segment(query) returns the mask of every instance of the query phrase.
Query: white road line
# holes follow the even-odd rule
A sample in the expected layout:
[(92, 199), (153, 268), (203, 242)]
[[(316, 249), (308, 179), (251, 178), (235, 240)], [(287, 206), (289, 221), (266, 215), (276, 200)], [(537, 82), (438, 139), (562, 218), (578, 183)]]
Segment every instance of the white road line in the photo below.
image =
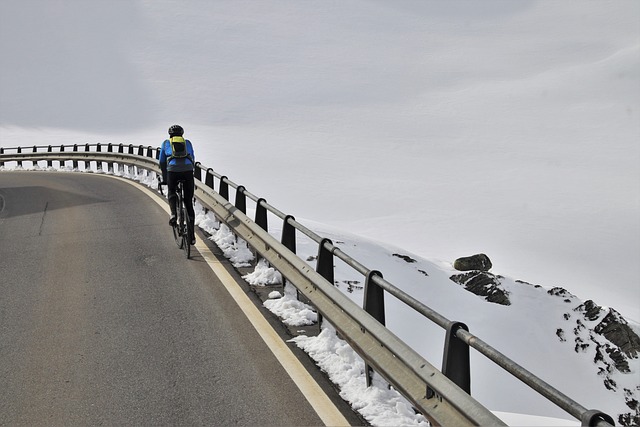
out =
[[(323, 421), (328, 426), (349, 426), (350, 424), (283, 341), (240, 287), (222, 264), (203, 242), (198, 239), (195, 247), (222, 283), (279, 362)], [(156, 193), (150, 190), (145, 186), (130, 180), (114, 176), (112, 177), (120, 179), (137, 186), (154, 200), (169, 214), (168, 203)]]

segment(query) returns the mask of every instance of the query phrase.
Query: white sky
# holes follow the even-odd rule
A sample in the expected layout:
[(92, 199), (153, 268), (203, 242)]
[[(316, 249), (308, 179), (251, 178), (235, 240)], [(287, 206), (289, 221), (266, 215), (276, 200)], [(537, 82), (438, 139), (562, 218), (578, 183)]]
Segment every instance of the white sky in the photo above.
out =
[(491, 257), (495, 272), (547, 286), (562, 285), (581, 297), (614, 307), (637, 321), (640, 317), (640, 144), (640, 2), (634, 1), (356, 1), (160, 1), (1, 0), (0, 5), (0, 48), (5, 66), (0, 70), (0, 145), (111, 142), (159, 144), (168, 125), (181, 122), (194, 143), (200, 160), (296, 217), (309, 218), (396, 245), (423, 256), (448, 260), (482, 251)]

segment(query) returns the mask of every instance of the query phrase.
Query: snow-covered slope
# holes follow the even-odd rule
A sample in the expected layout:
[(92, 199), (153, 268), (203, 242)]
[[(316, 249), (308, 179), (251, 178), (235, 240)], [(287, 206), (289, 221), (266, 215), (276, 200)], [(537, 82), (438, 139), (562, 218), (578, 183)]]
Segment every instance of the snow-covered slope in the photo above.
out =
[[(605, 411), (621, 424), (632, 425), (639, 421), (640, 375), (640, 325), (628, 322), (613, 308), (599, 306), (591, 300), (583, 301), (560, 287), (545, 287), (488, 272), (462, 272), (455, 270), (451, 264), (425, 259), (389, 245), (339, 231), (311, 221), (301, 221), (370, 268), (380, 270), (386, 279), (449, 319), (463, 322), (469, 326), (470, 331), (548, 383), (586, 407)], [(495, 411), (561, 418), (571, 418), (567, 414), (472, 350), (472, 395), (487, 407)], [(441, 366), (445, 332), (388, 295), (386, 301), (386, 325), (436, 366)], [(362, 307), (364, 278), (336, 258), (335, 285)], [(301, 307), (282, 296), (287, 308), (270, 301), (266, 305), (283, 318), (303, 323), (315, 320), (306, 307)], [(317, 244), (299, 238), (298, 255), (313, 265), (317, 254)], [(251, 284), (266, 284), (275, 277), (266, 273), (264, 264), (246, 278)], [(227, 244), (230, 258), (239, 258), (244, 266), (250, 257), (245, 250)], [(465, 288), (475, 278), (484, 292), (471, 292)], [(281, 231), (275, 226), (269, 231), (278, 237)], [(223, 232), (218, 241), (225, 242), (229, 234)], [(492, 298), (499, 293), (502, 298)]]

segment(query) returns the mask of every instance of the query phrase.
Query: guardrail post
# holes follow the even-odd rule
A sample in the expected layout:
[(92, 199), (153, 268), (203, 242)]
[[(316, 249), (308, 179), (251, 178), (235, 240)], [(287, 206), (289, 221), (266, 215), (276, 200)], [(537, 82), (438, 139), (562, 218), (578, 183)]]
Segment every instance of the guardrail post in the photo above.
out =
[[(84, 163), (85, 167), (85, 171), (86, 170), (90, 169), (90, 160), (86, 160)], [(88, 143), (86, 143), (85, 146), (85, 152), (88, 153), (90, 152), (90, 147)]]
[[(122, 174), (124, 171), (124, 166), (122, 163), (118, 162), (117, 165), (117, 171)], [(120, 143), (118, 146), (118, 153), (120, 154), (124, 154), (124, 147), (123, 143)]]
[(333, 253), (325, 248), (325, 244), (327, 243), (332, 245), (332, 241), (327, 238), (323, 238), (319, 244), (317, 260), (316, 271), (330, 283), (330, 284), (335, 285), (334, 280), (334, 272), (333, 257)]
[(383, 276), (381, 272), (374, 270), (368, 272), (365, 280), (364, 299), (364, 310), (368, 313), (384, 326), (386, 324), (385, 315), (384, 292), (383, 288), (382, 288), (373, 282), (373, 277), (378, 277), (382, 278)]
[[(373, 278), (378, 277), (383, 278), (382, 273), (376, 270), (372, 270), (367, 273), (365, 283), (363, 309), (384, 326), (386, 326), (384, 296), (384, 291), (381, 287), (374, 283)], [(365, 363), (366, 381), (367, 387), (371, 386), (373, 370), (369, 365)]]
[[(38, 166), (38, 162), (35, 160), (32, 161), (32, 165), (35, 169), (36, 166)], [(33, 153), (37, 153), (37, 146), (34, 146), (33, 149)]]
[[(77, 160), (73, 160), (72, 162), (73, 168), (74, 170), (78, 169), (78, 162)], [(76, 144), (74, 144), (73, 148), (73, 152), (78, 152), (78, 145)]]
[[(0, 147), (0, 155), (4, 154), (4, 148), (2, 147)], [(0, 167), (4, 167), (5, 164), (6, 163), (0, 160)]]
[[(102, 161), (97, 161), (96, 164), (97, 170), (98, 172), (102, 172)], [(96, 148), (96, 152), (100, 153), (102, 151), (102, 147), (100, 143), (98, 143)]]
[[(53, 167), (52, 164), (52, 160), (47, 160), (47, 167), (51, 168)], [(50, 144), (47, 149), (47, 152), (52, 152), (52, 147)]]
[[(59, 165), (60, 168), (66, 167), (66, 161), (64, 160), (60, 160)], [(64, 149), (64, 145), (61, 145), (60, 147), (60, 151), (61, 153), (65, 151)]]
[(214, 180), (213, 169), (209, 168), (208, 168), (205, 175), (205, 185), (210, 188), (213, 189), (214, 187)]
[(281, 238), (281, 243), (288, 249), (293, 253), (296, 254), (296, 242), (295, 227), (289, 223), (289, 220), (295, 220), (295, 217), (291, 215), (286, 215), (284, 219)]
[[(328, 281), (331, 285), (335, 286), (334, 269), (333, 257), (333, 253), (325, 248), (325, 244), (327, 243), (331, 245), (333, 244), (331, 240), (327, 238), (323, 238), (319, 244), (316, 268), (316, 272), (317, 272)], [(322, 314), (318, 312), (318, 327), (321, 328), (322, 318)]]
[(267, 201), (263, 198), (259, 198), (256, 205), (255, 221), (257, 225), (259, 225), (263, 230), (268, 231), (267, 209), (261, 203)]
[[(17, 166), (21, 168), (22, 168), (23, 164), (22, 166), (22, 160), (18, 160), (17, 162)], [(21, 147), (18, 147), (17, 149), (17, 153), (20, 154), (21, 154), (22, 150)]]
[(202, 177), (201, 172), (202, 174), (201, 164), (200, 162), (196, 162), (196, 163), (194, 166), (194, 176), (198, 181), (202, 182)]
[(236, 190), (235, 201), (235, 207), (239, 209), (242, 213), (246, 214), (246, 199), (245, 190), (246, 190), (244, 186), (238, 186)]
[(443, 360), (442, 373), (450, 379), (463, 390), (467, 393), (471, 394), (469, 347), (465, 342), (459, 339), (456, 335), (458, 329), (462, 329), (469, 331), (468, 327), (464, 323), (452, 321), (448, 325), (446, 334)]
[[(107, 165), (108, 168), (107, 172), (109, 172), (113, 173), (113, 164), (112, 162), (108, 162)], [(112, 143), (109, 143), (107, 147), (107, 151), (110, 153), (113, 152), (113, 147)]]
[(608, 415), (597, 410), (590, 410), (582, 414), (581, 421), (581, 426), (597, 426), (600, 421), (604, 421), (612, 425), (615, 425), (613, 418)]
[(228, 183), (225, 181), (228, 179), (225, 175), (220, 178), (220, 182), (219, 193), (225, 200), (229, 201), (229, 194)]
[[(137, 155), (143, 157), (144, 155), (144, 147), (141, 145), (139, 145), (138, 148)], [(149, 175), (149, 171), (147, 169), (141, 169), (136, 167), (136, 171), (137, 170), (139, 174), (141, 170), (142, 170), (142, 173), (145, 177)]]
[[(259, 198), (256, 203), (256, 207), (255, 218), (254, 222), (260, 227), (264, 230), (268, 232), (267, 208), (262, 205), (263, 202), (266, 203), (266, 200), (263, 198)], [(256, 260), (259, 261), (262, 257), (256, 253)]]
[[(129, 172), (130, 173), (137, 174), (139, 170), (135, 165), (127, 165), (126, 167)], [(133, 144), (129, 144), (128, 149), (128, 154), (133, 155), (134, 155), (134, 148)], [(124, 164), (123, 166), (123, 170), (125, 168)]]

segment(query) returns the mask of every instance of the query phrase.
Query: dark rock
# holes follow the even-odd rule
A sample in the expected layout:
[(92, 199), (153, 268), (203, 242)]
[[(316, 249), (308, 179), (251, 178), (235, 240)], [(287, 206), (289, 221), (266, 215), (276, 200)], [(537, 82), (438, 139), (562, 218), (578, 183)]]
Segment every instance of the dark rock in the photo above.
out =
[(569, 292), (565, 289), (561, 287), (555, 287), (551, 289), (546, 292), (550, 295), (566, 298), (574, 298), (574, 296)]
[(609, 308), (609, 312), (598, 325), (593, 328), (594, 332), (603, 336), (609, 341), (619, 348), (627, 357), (637, 358), (640, 351), (640, 337), (628, 326), (628, 322), (617, 312)]
[(602, 312), (602, 308), (596, 304), (591, 300), (587, 300), (582, 304), (575, 308), (574, 311), (583, 312), (585, 317), (589, 320), (593, 321), (599, 318)]
[(470, 271), (475, 270), (484, 271), (488, 271), (492, 268), (492, 264), (490, 260), (487, 255), (483, 254), (477, 254), (467, 257), (459, 258), (455, 260), (453, 266), (456, 270), (461, 271)]
[(633, 397), (633, 393), (631, 390), (624, 388), (625, 398), (625, 404), (635, 413), (629, 413), (623, 414), (619, 416), (619, 421), (621, 425), (629, 426), (633, 425), (636, 426), (640, 425), (640, 405), (638, 400)]
[(401, 254), (393, 253), (392, 256), (402, 259), (408, 263), (413, 263), (417, 262), (416, 260), (406, 255)]
[(633, 414), (629, 413), (621, 414), (618, 418), (618, 423), (623, 426), (636, 426), (640, 425), (640, 416), (637, 411), (635, 417)]
[(482, 271), (470, 271), (472, 272), (462, 274), (454, 275), (450, 277), (451, 280), (465, 287), (465, 289), (479, 296), (484, 296), (486, 301), (503, 305), (511, 305), (507, 291), (501, 288), (501, 284), (499, 280), (499, 276), (494, 275), (490, 273)]
[(596, 348), (594, 360), (593, 360), (596, 364), (599, 362), (605, 363), (605, 365), (607, 365), (605, 362), (604, 355), (601, 350), (602, 348), (603, 347), (599, 344), (596, 344)]
[(537, 289), (542, 288), (542, 286), (540, 285), (534, 284), (521, 280), (515, 280), (516, 283), (523, 284), (529, 286), (531, 286)]
[(584, 352), (589, 348), (589, 343), (584, 343), (584, 342), (579, 336), (575, 341), (576, 344), (574, 348), (575, 353)]
[(611, 348), (606, 348), (606, 351), (611, 359), (614, 363), (615, 368), (619, 371), (625, 373), (630, 373), (629, 365), (627, 359), (622, 352), (617, 349)]
[(347, 286), (347, 292), (352, 293), (356, 290), (363, 290), (364, 286), (360, 284), (362, 282), (355, 280), (343, 280), (342, 282), (346, 284)]
[(609, 390), (614, 391), (616, 391), (617, 387), (617, 383), (612, 379), (611, 378), (607, 378), (604, 382), (605, 387)]

